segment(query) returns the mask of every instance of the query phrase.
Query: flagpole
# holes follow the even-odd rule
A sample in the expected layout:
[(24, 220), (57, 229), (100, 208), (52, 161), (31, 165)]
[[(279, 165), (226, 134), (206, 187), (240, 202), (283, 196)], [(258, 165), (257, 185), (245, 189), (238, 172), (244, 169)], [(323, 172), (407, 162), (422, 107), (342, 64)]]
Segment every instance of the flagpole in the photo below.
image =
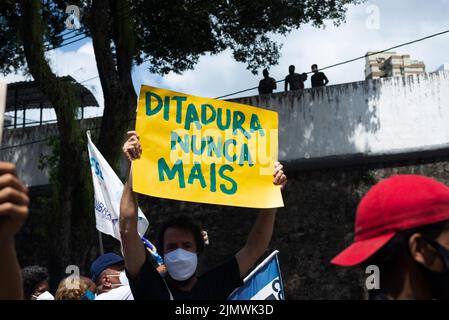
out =
[(276, 259), (276, 264), (278, 269), (280, 284), (282, 294), (282, 298), (284, 299), (278, 299), (281, 300), (285, 300), (285, 292), (283, 283), (282, 276), (280, 268), (279, 261), (280, 260)]
[(99, 231), (98, 232), (99, 240), (100, 248), (100, 252), (102, 256), (104, 254), (104, 250), (102, 237), (102, 233)]

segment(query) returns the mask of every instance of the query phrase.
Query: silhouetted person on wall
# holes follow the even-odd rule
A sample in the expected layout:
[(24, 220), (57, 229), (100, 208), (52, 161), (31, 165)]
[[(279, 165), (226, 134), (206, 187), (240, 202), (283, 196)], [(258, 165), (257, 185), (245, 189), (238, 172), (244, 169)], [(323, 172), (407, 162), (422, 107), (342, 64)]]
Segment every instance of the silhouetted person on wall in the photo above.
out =
[(277, 88), (276, 82), (274, 78), (270, 77), (269, 78), (269, 73), (267, 69), (264, 69), (263, 72), (264, 79), (260, 80), (258, 88), (259, 94), (269, 94), (273, 93), (273, 90)]
[(300, 90), (304, 89), (304, 81), (307, 80), (307, 74), (305, 73), (301, 74), (295, 73), (295, 66), (290, 64), (289, 69), (289, 75), (286, 76), (285, 81), (285, 89), (286, 93), (288, 90), (288, 86), (290, 86), (290, 91), (295, 90)]
[(311, 67), (312, 70), (314, 74), (311, 76), (311, 80), (312, 88), (326, 86), (329, 82), (328, 78), (326, 76), (323, 72), (320, 72), (319, 73), (317, 64), (313, 64)]

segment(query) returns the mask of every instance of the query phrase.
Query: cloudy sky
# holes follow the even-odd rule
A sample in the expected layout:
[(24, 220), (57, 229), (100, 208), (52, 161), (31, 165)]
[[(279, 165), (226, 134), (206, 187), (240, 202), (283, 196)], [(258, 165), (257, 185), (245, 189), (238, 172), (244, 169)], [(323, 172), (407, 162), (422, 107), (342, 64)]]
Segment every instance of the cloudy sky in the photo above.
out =
[[(279, 64), (270, 68), (270, 74), (277, 80), (283, 79), (287, 73), (289, 64), (295, 64), (298, 72), (309, 71), (311, 64), (316, 63), (322, 67), (363, 55), (368, 51), (377, 51), (449, 29), (449, 0), (371, 0), (361, 5), (349, 7), (346, 22), (338, 27), (333, 26), (332, 22), (328, 22), (325, 27), (319, 29), (306, 25), (285, 37), (273, 35), (274, 39), (283, 45)], [(218, 55), (212, 56), (207, 55), (202, 57), (194, 70), (188, 71), (181, 75), (172, 74), (162, 77), (149, 73), (146, 64), (134, 68), (133, 79), (137, 91), (141, 83), (206, 97), (216, 97), (258, 85), (260, 75), (254, 76), (246, 69), (246, 65), (234, 62), (229, 50)], [(87, 39), (63, 48), (50, 51), (48, 55), (54, 71), (59, 75), (71, 75), (80, 82), (98, 75), (91, 41)], [(413, 59), (425, 61), (427, 71), (433, 71), (443, 64), (449, 62), (449, 33), (428, 40), (397, 49), (398, 53), (410, 53)], [(352, 63), (326, 70), (331, 85), (341, 83), (364, 80), (364, 59)], [(104, 103), (99, 79), (95, 78), (84, 83), (95, 95), (100, 104)], [(18, 74), (6, 76), (6, 81), (10, 82), (23, 80), (25, 76)], [(88, 111), (89, 116), (101, 115), (102, 109)], [(239, 95), (254, 95), (256, 90)], [(278, 90), (283, 90), (282, 83), (278, 83)], [(311, 86), (308, 79), (306, 86)]]

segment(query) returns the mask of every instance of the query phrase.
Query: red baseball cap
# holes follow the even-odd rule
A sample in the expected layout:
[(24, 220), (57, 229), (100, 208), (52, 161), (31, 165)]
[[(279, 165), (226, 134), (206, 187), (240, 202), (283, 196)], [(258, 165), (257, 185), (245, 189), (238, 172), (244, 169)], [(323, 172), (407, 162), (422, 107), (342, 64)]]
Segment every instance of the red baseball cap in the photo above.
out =
[(424, 176), (414, 175), (396, 175), (379, 182), (368, 191), (359, 203), (356, 214), (354, 242), (330, 262), (340, 266), (353, 266), (364, 262), (386, 244), (399, 231), (439, 222), (449, 219), (449, 187), (433, 179)]

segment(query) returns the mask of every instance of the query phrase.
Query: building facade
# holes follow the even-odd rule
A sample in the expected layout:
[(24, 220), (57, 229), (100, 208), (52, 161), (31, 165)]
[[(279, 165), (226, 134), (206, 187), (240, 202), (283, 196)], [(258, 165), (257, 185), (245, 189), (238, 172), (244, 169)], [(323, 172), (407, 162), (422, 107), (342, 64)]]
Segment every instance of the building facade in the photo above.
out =
[(409, 54), (400, 55), (395, 52), (386, 52), (370, 55), (373, 52), (368, 52), (366, 58), (365, 75), (365, 79), (375, 79), (389, 77), (396, 77), (401, 76), (403, 77), (411, 75), (422, 74), (426, 72), (425, 66), (424, 62), (411, 59)]

